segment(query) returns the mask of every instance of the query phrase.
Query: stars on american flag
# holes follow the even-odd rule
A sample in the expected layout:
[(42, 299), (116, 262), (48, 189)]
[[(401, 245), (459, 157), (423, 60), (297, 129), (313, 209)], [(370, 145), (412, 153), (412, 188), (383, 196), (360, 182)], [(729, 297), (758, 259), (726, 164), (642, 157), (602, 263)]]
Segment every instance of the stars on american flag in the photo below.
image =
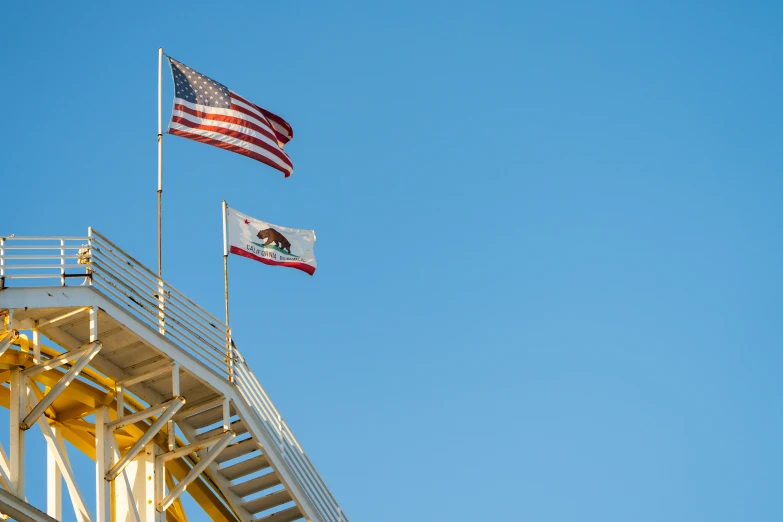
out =
[(213, 107), (230, 109), (231, 103), (229, 89), (223, 85), (193, 70), (181, 63), (169, 58), (174, 78), (175, 88), (175, 97), (182, 99), (191, 103)]

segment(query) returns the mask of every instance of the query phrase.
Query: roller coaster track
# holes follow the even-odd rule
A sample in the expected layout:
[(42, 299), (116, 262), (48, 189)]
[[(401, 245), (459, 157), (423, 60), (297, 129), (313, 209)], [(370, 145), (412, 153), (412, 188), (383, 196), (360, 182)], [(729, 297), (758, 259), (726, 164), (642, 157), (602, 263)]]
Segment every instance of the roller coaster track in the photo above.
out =
[[(186, 490), (212, 520), (286, 522), (303, 519), (315, 522), (348, 522), (342, 510), (232, 341), (232, 334), (225, 324), (161, 279), (92, 228), (86, 237), (0, 238), (0, 392), (0, 405), (10, 410), (10, 448), (0, 448), (0, 512), (20, 520), (61, 520), (63, 481), (67, 488), (77, 521), (187, 521), (180, 495)], [(45, 510), (26, 503), (25, 433), (40, 428), (47, 446), (47, 505)], [(96, 461), (94, 480), (84, 485), (84, 472), (74, 473), (68, 455), (68, 444)], [(83, 488), (96, 487), (96, 507), (85, 505)]]

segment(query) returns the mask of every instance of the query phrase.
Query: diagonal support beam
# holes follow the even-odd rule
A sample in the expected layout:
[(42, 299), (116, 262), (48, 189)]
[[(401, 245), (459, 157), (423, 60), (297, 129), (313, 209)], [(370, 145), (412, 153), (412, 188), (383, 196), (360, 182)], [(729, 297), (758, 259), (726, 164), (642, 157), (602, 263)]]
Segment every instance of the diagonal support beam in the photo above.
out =
[(6, 490), (12, 493), (15, 493), (10, 476), (11, 475), (10, 470), (9, 461), (6, 453), (3, 447), (0, 443), (0, 485)]
[[(176, 397), (170, 401), (170, 405), (162, 412), (158, 418), (127, 452), (106, 474), (105, 478), (108, 482), (114, 480), (125, 468), (144, 448), (177, 412), (181, 408), (185, 405), (186, 401), (184, 397)], [(132, 416), (122, 418), (121, 422), (127, 422)], [(108, 427), (120, 421), (116, 421), (107, 426)]]
[(126, 388), (130, 386), (170, 372), (173, 368), (173, 364), (168, 364), (166, 365), (144, 374), (130, 377), (117, 381), (116, 385)]
[(20, 522), (58, 522), (57, 519), (51, 517), (27, 503), (23, 500), (18, 498), (6, 491), (0, 489), (0, 511), (5, 514)]
[[(46, 487), (47, 499), (47, 514), (55, 519), (62, 520), (62, 474), (53, 455), (53, 451), (47, 445), (47, 483)], [(60, 425), (56, 424), (51, 428), (59, 444), (63, 444), (62, 429)]]
[(133, 487), (130, 482), (130, 480), (127, 473), (122, 473), (125, 485), (127, 498), (126, 502), (130, 505), (133, 516), (133, 520), (136, 522), (141, 522), (141, 516), (139, 513), (136, 500), (133, 491)]
[(28, 368), (23, 371), (24, 375), (28, 377), (32, 377), (49, 370), (59, 367), (79, 358), (92, 348), (89, 343), (76, 350), (66, 352), (58, 356), (48, 360), (42, 363)]
[(82, 494), (79, 488), (67, 455), (62, 439), (58, 439), (45, 417), (39, 417), (37, 422), (55, 459), (65, 481), (73, 504), (77, 519), (81, 522), (93, 522), (91, 518)]
[(2, 355), (9, 347), (13, 341), (19, 337), (18, 331), (14, 330), (9, 330), (0, 340), (0, 355)]
[(232, 431), (227, 431), (215, 445), (190, 471), (158, 504), (156, 507), (157, 511), (162, 513), (166, 511), (175, 500), (186, 490), (187, 486), (195, 480), (236, 437), (236, 433)]
[(63, 377), (36, 406), (19, 425), (22, 430), (26, 430), (30, 428), (52, 404), (99, 352), (103, 344), (99, 341), (93, 341), (86, 346), (87, 350), (83, 353)]
[(53, 324), (69, 318), (86, 311), (90, 310), (90, 307), (82, 307), (55, 317), (51, 319), (43, 319), (38, 322), (38, 326), (41, 327), (53, 325)]
[(148, 418), (152, 416), (157, 415), (167, 410), (177, 399), (176, 397), (174, 398), (152, 407), (121, 417), (114, 421), (106, 423), (106, 429), (113, 431), (138, 422)]
[(220, 442), (225, 434), (226, 433), (221, 433), (214, 436), (182, 447), (176, 450), (160, 454), (157, 458), (161, 459), (164, 462), (180, 458), (200, 450), (208, 448)]

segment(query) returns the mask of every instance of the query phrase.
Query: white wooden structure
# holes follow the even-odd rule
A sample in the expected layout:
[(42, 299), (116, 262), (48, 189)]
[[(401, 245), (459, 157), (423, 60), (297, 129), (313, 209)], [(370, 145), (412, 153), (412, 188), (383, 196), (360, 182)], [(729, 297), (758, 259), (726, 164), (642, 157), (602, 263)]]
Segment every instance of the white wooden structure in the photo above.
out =
[[(213, 520), (287, 522), (303, 519), (314, 522), (347, 522), (345, 515), (234, 344), (226, 325), (161, 279), (91, 228), (86, 237), (0, 237), (0, 384), (0, 404), (10, 409), (10, 448), (0, 448), (0, 512), (19, 520), (59, 520), (62, 515), (62, 482), (67, 486), (77, 520), (94, 522), (188, 520), (179, 498), (186, 489)], [(47, 509), (33, 507), (25, 502), (25, 432), (40, 428), (47, 443)], [(95, 480), (88, 485), (72, 471), (65, 440), (95, 460)], [(96, 510), (87, 508), (82, 491), (87, 487), (96, 487)]]

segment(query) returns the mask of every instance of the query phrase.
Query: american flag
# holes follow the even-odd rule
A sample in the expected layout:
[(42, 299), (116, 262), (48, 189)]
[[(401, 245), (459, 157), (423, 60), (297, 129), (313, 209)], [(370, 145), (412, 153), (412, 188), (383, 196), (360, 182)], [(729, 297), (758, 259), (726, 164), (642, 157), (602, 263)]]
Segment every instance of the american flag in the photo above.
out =
[(225, 86), (169, 57), (175, 88), (175, 95), (171, 121), (168, 129), (169, 133), (225, 149), (255, 159), (283, 172), (287, 178), (293, 171), (292, 161), (283, 150), (284, 145), (293, 138), (293, 130), (287, 122), (278, 116), (252, 103), (230, 90)]

